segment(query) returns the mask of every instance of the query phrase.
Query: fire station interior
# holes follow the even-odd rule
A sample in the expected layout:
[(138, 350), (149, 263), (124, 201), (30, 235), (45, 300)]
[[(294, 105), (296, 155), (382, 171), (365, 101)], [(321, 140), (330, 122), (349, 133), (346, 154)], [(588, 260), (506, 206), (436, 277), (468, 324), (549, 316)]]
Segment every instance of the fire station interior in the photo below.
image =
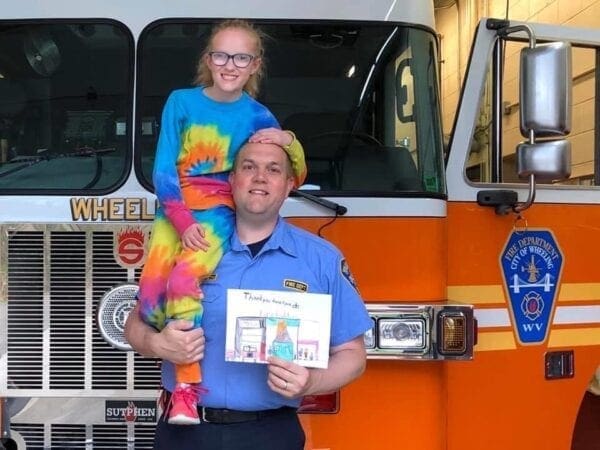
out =
[[(0, 192), (5, 194), (63, 192), (110, 192), (123, 183), (133, 166), (140, 184), (152, 190), (151, 174), (164, 100), (171, 90), (192, 85), (197, 60), (211, 24), (197, 21), (166, 21), (152, 25), (142, 33), (136, 55), (132, 37), (119, 23), (90, 21), (83, 23), (62, 22), (37, 25), (26, 23), (0, 24)], [(443, 196), (443, 137), (434, 132), (444, 112), (440, 110), (438, 67), (427, 62), (436, 61), (443, 70), (444, 52), (440, 62), (434, 36), (423, 30), (374, 27), (367, 24), (340, 25), (320, 23), (285, 25), (264, 23), (266, 35), (266, 75), (258, 99), (271, 109), (283, 128), (294, 131), (305, 148), (310, 173), (304, 188), (319, 195), (348, 196), (360, 193), (384, 196)], [(525, 182), (515, 177), (515, 142), (522, 138), (515, 123), (517, 93), (508, 89), (503, 100), (504, 125), (507, 130), (499, 180), (490, 172), (491, 90), (482, 98), (481, 123), (474, 138), (466, 175), (472, 183), (503, 182)], [(574, 126), (574, 175), (563, 183), (600, 186), (600, 174), (592, 143), (596, 137), (581, 126), (595, 121), (593, 112)], [(572, 450), (590, 450), (589, 442), (600, 442), (600, 372), (585, 393), (576, 425)], [(587, 109), (598, 110), (593, 92), (598, 83), (598, 49), (577, 48), (576, 61), (586, 61), (583, 68), (574, 72), (576, 95), (584, 96)], [(524, 43), (516, 42), (507, 45), (507, 53), (511, 58)], [(444, 120), (444, 128), (449, 134), (452, 119)], [(135, 76), (137, 97), (133, 98)]]

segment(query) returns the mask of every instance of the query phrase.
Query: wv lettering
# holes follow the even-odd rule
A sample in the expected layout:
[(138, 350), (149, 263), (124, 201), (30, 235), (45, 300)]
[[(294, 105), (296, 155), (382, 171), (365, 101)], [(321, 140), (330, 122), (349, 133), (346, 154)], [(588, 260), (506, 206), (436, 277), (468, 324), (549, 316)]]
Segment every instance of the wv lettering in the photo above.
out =
[(543, 327), (543, 324), (538, 323), (534, 323), (532, 324), (522, 324), (523, 329), (525, 332), (529, 332), (538, 331), (538, 332), (542, 331)]

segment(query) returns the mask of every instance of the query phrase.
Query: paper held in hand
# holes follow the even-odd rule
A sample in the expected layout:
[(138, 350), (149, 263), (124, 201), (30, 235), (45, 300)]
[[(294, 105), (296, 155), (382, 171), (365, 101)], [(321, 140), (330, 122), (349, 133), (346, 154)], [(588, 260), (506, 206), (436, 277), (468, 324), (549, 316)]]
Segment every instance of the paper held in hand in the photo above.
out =
[(267, 358), (272, 355), (292, 361), (302, 366), (326, 368), (328, 363), (331, 319), (331, 296), (327, 294), (320, 294), (279, 291), (229, 289), (227, 293), (227, 321), (225, 359), (231, 361), (253, 363), (267, 363)]

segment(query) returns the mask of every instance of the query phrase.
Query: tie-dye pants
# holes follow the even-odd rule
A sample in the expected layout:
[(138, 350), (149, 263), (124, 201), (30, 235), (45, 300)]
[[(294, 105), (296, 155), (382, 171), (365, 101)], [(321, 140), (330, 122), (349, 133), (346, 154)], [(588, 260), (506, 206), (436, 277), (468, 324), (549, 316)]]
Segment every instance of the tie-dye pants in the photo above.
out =
[[(179, 234), (165, 216), (162, 209), (158, 208), (153, 225), (149, 251), (140, 279), (138, 296), (140, 316), (144, 322), (159, 330), (163, 329), (169, 321), (180, 319), (191, 321), (194, 328), (200, 327), (203, 312), (201, 282), (213, 272), (221, 258), (229, 248), (229, 240), (232, 233), (235, 221), (234, 211), (228, 207), (223, 206), (210, 209), (192, 212), (195, 219), (205, 229), (205, 239), (211, 243), (207, 251), (183, 250)], [(176, 365), (176, 382), (197, 383), (201, 381), (200, 365), (196, 363)]]

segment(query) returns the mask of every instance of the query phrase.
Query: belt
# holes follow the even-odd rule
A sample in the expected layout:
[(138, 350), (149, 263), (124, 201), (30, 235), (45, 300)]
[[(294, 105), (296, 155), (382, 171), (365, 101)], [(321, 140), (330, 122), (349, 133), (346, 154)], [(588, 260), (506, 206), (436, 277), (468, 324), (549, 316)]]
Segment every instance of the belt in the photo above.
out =
[[(274, 409), (251, 411), (245, 411), (222, 408), (211, 408), (198, 405), (198, 414), (202, 422), (218, 424), (230, 424), (261, 420), (265, 418), (271, 417), (297, 414), (297, 408), (286, 406)], [(165, 405), (169, 404), (171, 394), (169, 391), (163, 390), (159, 401), (165, 412)]]
[(202, 422), (221, 424), (227, 424), (247, 422), (252, 421), (257, 421), (269, 417), (273, 417), (283, 415), (296, 415), (296, 409), (291, 407), (284, 407), (273, 409), (254, 411), (243, 411), (227, 409), (211, 408), (198, 406), (198, 412)]

